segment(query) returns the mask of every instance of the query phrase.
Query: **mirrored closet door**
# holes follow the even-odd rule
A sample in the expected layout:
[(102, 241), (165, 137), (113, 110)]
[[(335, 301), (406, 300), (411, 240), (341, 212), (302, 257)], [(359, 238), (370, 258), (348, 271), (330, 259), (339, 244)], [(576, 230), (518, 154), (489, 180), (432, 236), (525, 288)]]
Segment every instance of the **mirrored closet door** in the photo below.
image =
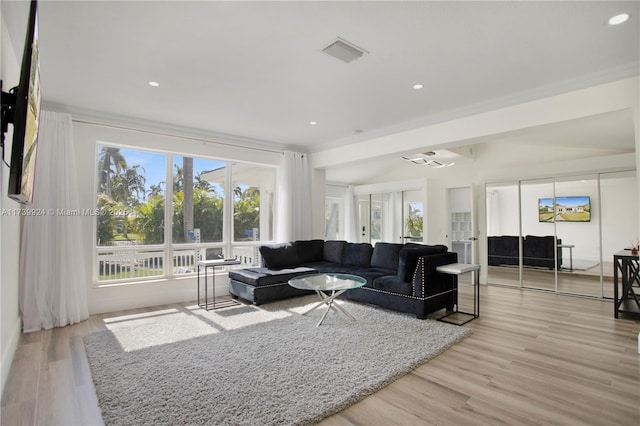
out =
[(579, 175), (486, 184), (487, 246), (487, 283), (506, 285), (600, 298), (611, 298), (613, 291), (613, 254), (629, 245), (631, 240), (638, 238), (638, 190), (635, 171)]

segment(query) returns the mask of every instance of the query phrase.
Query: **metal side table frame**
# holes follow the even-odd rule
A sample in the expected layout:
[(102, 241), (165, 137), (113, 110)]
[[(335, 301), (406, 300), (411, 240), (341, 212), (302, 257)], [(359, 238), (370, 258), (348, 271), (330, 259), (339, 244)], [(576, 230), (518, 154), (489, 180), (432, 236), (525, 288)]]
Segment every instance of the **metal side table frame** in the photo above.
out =
[[(474, 294), (473, 301), (474, 305), (473, 309), (473, 313), (460, 311), (458, 308), (458, 300), (455, 301), (455, 310), (444, 315), (437, 320), (457, 325), (463, 325), (472, 320), (479, 317), (480, 307), (480, 289), (479, 285), (480, 265), (460, 263), (456, 263), (452, 264), (437, 266), (436, 271), (446, 274), (453, 275), (458, 275), (471, 272), (473, 275), (473, 280)], [(462, 322), (457, 322), (448, 317), (455, 314), (470, 315), (472, 317)], [(457, 298), (458, 292), (456, 291), (456, 300)]]
[[(228, 307), (239, 305), (240, 303), (233, 299), (226, 300), (216, 303), (215, 296), (215, 266), (222, 266), (237, 265), (241, 263), (239, 259), (214, 259), (212, 260), (203, 260), (197, 261), (197, 269), (198, 305), (207, 311), (211, 309), (213, 310)], [(212, 302), (209, 304), (208, 289), (208, 278), (207, 269), (209, 268), (213, 268), (212, 275)], [(200, 290), (200, 272), (201, 268), (204, 268), (204, 299), (201, 303)]]

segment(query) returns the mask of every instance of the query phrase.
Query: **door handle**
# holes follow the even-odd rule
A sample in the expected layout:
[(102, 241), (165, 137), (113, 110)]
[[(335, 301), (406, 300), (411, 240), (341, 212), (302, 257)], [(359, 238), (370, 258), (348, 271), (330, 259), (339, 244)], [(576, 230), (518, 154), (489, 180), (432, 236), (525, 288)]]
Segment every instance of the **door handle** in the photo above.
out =
[(469, 240), (472, 241), (476, 241), (479, 239), (475, 237), (470, 237)]

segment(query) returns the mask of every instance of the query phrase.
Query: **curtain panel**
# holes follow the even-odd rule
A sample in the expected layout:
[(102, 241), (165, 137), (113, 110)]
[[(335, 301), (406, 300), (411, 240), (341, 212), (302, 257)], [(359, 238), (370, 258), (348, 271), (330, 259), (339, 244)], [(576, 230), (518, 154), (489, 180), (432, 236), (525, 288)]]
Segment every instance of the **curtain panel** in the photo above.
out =
[(311, 223), (311, 184), (310, 171), (307, 154), (290, 151), (283, 151), (278, 182), (278, 204), (276, 228), (277, 232), (277, 241), (283, 242), (301, 239), (310, 239), (312, 235)]
[(72, 124), (70, 115), (41, 110), (34, 184), (33, 203), (27, 208), (44, 213), (37, 216), (23, 216), (20, 257), (20, 306), (24, 332), (34, 331), (73, 324), (88, 318), (86, 258), (82, 248), (80, 217), (73, 212), (81, 212), (78, 194)]

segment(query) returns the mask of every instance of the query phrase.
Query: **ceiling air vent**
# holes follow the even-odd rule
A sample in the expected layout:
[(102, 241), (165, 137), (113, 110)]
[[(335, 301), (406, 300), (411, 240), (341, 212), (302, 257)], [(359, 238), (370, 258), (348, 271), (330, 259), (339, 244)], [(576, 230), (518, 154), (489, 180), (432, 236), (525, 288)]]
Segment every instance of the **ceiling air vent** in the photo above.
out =
[(336, 41), (333, 42), (323, 49), (322, 51), (344, 62), (348, 63), (358, 59), (363, 56), (364, 53), (370, 53), (345, 40), (338, 37)]

